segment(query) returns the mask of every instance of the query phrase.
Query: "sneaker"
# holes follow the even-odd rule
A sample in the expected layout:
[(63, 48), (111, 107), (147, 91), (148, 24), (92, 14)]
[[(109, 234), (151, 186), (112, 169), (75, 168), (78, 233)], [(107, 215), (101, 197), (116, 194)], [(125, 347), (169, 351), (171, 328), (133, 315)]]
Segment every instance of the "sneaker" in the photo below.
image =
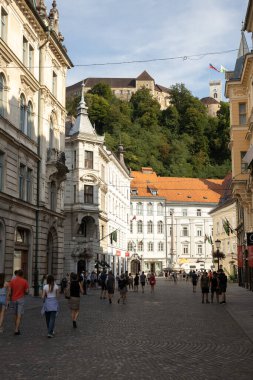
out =
[(77, 324), (76, 321), (73, 321), (73, 328), (77, 328)]
[(19, 329), (18, 331), (14, 332), (14, 335), (21, 335), (21, 333)]
[(48, 338), (52, 338), (55, 337), (51, 334), (48, 334), (47, 336)]

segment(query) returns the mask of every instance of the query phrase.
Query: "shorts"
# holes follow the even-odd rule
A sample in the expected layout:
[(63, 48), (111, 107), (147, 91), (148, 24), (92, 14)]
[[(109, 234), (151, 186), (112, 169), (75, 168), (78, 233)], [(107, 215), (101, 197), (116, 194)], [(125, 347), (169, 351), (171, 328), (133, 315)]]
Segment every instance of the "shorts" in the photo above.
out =
[(145, 286), (145, 282), (141, 282), (141, 286)]
[(102, 291), (107, 290), (107, 287), (105, 283), (103, 281), (101, 284)]
[(80, 297), (71, 297), (68, 301), (70, 310), (76, 311), (80, 309)]
[(13, 308), (15, 315), (23, 315), (24, 313), (24, 298), (20, 298), (20, 299), (11, 302), (11, 308)]
[(207, 287), (203, 287), (202, 289), (202, 293), (205, 294), (205, 293), (209, 293), (209, 288)]

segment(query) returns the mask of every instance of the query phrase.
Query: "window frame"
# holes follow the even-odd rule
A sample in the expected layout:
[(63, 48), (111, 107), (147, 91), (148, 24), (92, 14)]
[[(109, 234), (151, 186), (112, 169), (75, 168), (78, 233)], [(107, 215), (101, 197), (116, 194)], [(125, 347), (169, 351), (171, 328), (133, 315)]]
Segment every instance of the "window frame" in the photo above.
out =
[(90, 185), (84, 185), (84, 203), (87, 204), (93, 204), (94, 202), (94, 186)]

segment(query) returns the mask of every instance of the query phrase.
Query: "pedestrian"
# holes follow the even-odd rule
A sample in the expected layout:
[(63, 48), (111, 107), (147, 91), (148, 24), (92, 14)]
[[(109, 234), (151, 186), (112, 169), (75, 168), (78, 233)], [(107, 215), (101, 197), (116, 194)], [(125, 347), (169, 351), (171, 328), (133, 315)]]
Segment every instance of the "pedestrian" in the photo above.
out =
[(175, 272), (173, 272), (172, 275), (174, 282), (174, 284), (177, 284), (177, 273)]
[(101, 290), (100, 299), (106, 299), (107, 288), (106, 285), (107, 276), (106, 269), (103, 269), (103, 270), (100, 275), (99, 280), (101, 286)]
[(220, 291), (221, 296), (221, 300), (220, 304), (226, 303), (226, 295), (227, 281), (227, 277), (224, 272), (223, 269), (220, 269), (218, 275), (218, 284)]
[(151, 293), (154, 293), (154, 287), (156, 284), (156, 279), (154, 273), (152, 272), (150, 276), (149, 281), (151, 288)]
[(124, 305), (126, 302), (127, 288), (127, 284), (124, 274), (122, 273), (118, 281), (119, 290), (120, 294), (120, 296), (117, 302), (120, 303), (120, 300), (121, 298)]
[(137, 292), (138, 292), (139, 280), (139, 276), (137, 272), (134, 278), (134, 291)]
[(109, 271), (106, 282), (106, 284), (108, 295), (109, 303), (112, 304), (112, 300), (115, 289), (115, 278), (112, 272), (113, 271)]
[(198, 277), (195, 271), (196, 270), (193, 270), (191, 276), (193, 288), (193, 292), (195, 293), (196, 292), (196, 288), (198, 280)]
[(220, 289), (219, 291), (218, 281), (217, 272), (214, 271), (211, 278), (210, 282), (211, 286), (211, 303), (213, 303), (214, 295), (215, 293), (216, 295), (216, 300), (218, 304), (219, 302), (219, 293)]
[(147, 275), (147, 284), (149, 284), (150, 276), (151, 276), (151, 272), (149, 271)]
[(210, 281), (206, 271), (204, 271), (201, 277), (200, 284), (202, 292), (202, 303), (204, 303), (204, 298), (206, 301), (206, 303), (209, 303), (208, 297), (210, 284)]
[(133, 291), (133, 281), (134, 281), (133, 277), (131, 273), (129, 273), (129, 277), (128, 282), (129, 290), (132, 289)]
[(58, 294), (58, 287), (52, 275), (48, 275), (47, 278), (47, 283), (43, 288), (42, 298), (43, 300), (42, 314), (45, 314), (46, 323), (48, 332), (48, 338), (52, 338), (54, 337), (54, 333), (55, 321), (57, 313), (59, 309), (58, 298), (57, 300)]
[(8, 292), (8, 300), (10, 300), (10, 296), (9, 295), (11, 295), (11, 300), (15, 315), (15, 328), (14, 335), (20, 335), (20, 327), (22, 316), (24, 313), (24, 308), (25, 296), (28, 292), (29, 288), (29, 284), (28, 283), (23, 277), (23, 272), (21, 269), (16, 272), (16, 277), (11, 280), (9, 284)]
[(142, 293), (144, 293), (144, 289), (146, 281), (146, 274), (145, 276), (144, 271), (142, 271), (142, 274), (140, 276), (140, 281), (142, 289)]
[(78, 279), (78, 275), (77, 274), (72, 272), (70, 276), (70, 298), (68, 302), (69, 303), (69, 307), (71, 311), (71, 316), (72, 320), (73, 328), (77, 328), (77, 319), (79, 314), (80, 308), (80, 293), (84, 294), (83, 293), (83, 288), (81, 278)]
[(3, 331), (3, 324), (4, 320), (5, 312), (8, 306), (8, 297), (7, 299), (8, 291), (8, 282), (5, 281), (5, 275), (4, 273), (0, 273), (0, 333), (4, 332)]

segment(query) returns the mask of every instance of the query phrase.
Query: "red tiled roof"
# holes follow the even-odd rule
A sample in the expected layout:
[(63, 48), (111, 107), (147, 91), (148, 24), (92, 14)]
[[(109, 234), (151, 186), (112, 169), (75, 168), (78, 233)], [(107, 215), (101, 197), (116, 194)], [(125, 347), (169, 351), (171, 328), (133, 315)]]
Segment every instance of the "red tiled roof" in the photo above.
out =
[(155, 172), (151, 173), (146, 173), (134, 171), (130, 173), (133, 179), (131, 182), (131, 188), (138, 189), (138, 196), (149, 197), (154, 197), (148, 190), (148, 188), (156, 188), (158, 192), (156, 196), (165, 198), (169, 201), (176, 202), (187, 202), (214, 203), (218, 203), (223, 194), (225, 186), (224, 181), (219, 179), (207, 179), (191, 178), (169, 177), (159, 177)]

